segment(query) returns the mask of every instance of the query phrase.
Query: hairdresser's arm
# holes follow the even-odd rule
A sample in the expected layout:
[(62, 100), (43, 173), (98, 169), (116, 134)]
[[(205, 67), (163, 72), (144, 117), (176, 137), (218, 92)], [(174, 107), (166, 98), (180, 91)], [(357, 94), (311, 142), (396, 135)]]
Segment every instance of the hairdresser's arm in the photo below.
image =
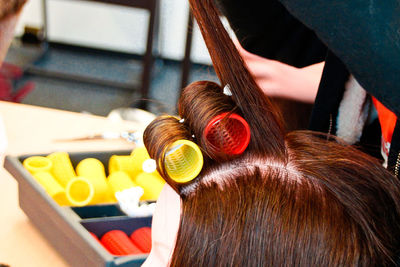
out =
[(348, 0), (337, 0), (333, 1), (319, 0), (279, 0), (288, 10), (303, 23), (314, 31), (317, 35), (337, 57), (341, 59), (363, 88), (367, 90), (391, 110), (400, 116), (400, 94), (392, 94), (399, 90), (400, 57), (400, 21), (399, 17), (400, 7), (400, 0), (372, 0), (368, 1)]
[(142, 267), (160, 267), (167, 266), (170, 260), (175, 244), (177, 232), (179, 227), (180, 215), (180, 196), (166, 183), (157, 201), (157, 204), (152, 223), (152, 248), (148, 257)]
[(297, 100), (302, 102), (313, 103), (316, 96), (324, 64), (324, 62), (315, 64), (304, 68), (297, 68), (277, 61), (264, 58), (251, 53), (242, 48), (236, 40), (235, 44), (238, 50), (257, 83), (266, 95)]

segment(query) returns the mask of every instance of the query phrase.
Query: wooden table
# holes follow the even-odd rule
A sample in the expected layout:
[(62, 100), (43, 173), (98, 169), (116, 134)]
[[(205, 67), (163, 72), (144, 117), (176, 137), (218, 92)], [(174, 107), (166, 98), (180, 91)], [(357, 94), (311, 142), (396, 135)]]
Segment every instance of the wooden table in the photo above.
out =
[[(105, 140), (71, 141), (59, 142), (55, 139), (67, 139), (99, 133), (106, 131), (143, 130), (145, 126), (137, 123), (125, 121), (113, 122), (104, 117), (90, 115), (0, 101), (0, 113), (5, 125), (8, 142), (6, 154), (13, 155), (49, 153), (55, 151), (100, 151), (132, 149), (136, 146), (123, 140)], [(0, 172), (0, 263), (8, 264), (12, 267), (23, 267), (27, 266), (34, 267), (62, 267), (68, 265), (40, 233), (30, 222), (28, 218), (18, 206), (18, 190), (16, 181), (2, 166)], [(4, 155), (1, 155), (0, 162), (3, 167)]]

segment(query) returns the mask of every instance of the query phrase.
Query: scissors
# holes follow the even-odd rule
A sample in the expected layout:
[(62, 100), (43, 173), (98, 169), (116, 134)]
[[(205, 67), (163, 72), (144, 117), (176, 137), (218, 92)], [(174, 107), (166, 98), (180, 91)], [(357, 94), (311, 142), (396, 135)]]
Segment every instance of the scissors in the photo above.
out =
[(96, 134), (88, 135), (80, 137), (65, 139), (57, 139), (53, 141), (60, 142), (80, 141), (95, 140), (108, 140), (119, 139), (123, 139), (129, 142), (137, 144), (140, 140), (141, 137), (139, 132), (135, 131), (122, 131), (118, 132), (112, 131), (106, 131), (99, 134)]

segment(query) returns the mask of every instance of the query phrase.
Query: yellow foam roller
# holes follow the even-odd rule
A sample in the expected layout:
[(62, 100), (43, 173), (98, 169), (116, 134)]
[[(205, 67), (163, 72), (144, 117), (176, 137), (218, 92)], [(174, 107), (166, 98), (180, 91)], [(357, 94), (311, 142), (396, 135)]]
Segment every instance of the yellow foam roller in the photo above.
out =
[(76, 172), (78, 176), (93, 177), (102, 177), (102, 178), (106, 179), (106, 175), (105, 170), (103, 163), (99, 160), (95, 158), (87, 158), (82, 160), (78, 163), (78, 164), (76, 168)]
[(78, 176), (70, 180), (65, 189), (66, 196), (68, 200), (72, 206), (84, 206), (90, 204), (94, 204), (95, 202), (95, 190), (91, 182), (87, 179), (83, 177)]
[(41, 156), (33, 156), (26, 158), (23, 162), (23, 166), (32, 174), (36, 173), (37, 172), (50, 172), (53, 165), (51, 160), (49, 158)]
[(136, 167), (135, 160), (132, 156), (128, 155), (112, 155), (109, 160), (109, 173), (111, 174), (115, 172), (122, 171), (126, 172), (130, 177), (133, 177), (141, 170)]
[(117, 192), (119, 192), (133, 187), (136, 186), (134, 182), (133, 183), (130, 177), (126, 172), (122, 171), (117, 171), (115, 172), (114, 172), (109, 175), (107, 180), (110, 187), (114, 194)]
[(54, 199), (59, 205), (69, 205), (64, 188), (58, 183), (50, 172), (36, 172), (32, 175), (38, 183), (44, 188), (48, 195)]
[(68, 153), (66, 152), (55, 152), (50, 154), (46, 157), (49, 158), (52, 162), (53, 166), (51, 172), (56, 180), (60, 183), (61, 186), (65, 187), (69, 181), (70, 180), (75, 177), (76, 177), (76, 174), (72, 164)]
[(132, 150), (132, 151), (130, 155), (137, 159), (146, 159), (150, 158), (150, 157), (145, 146), (139, 146)]
[(143, 171), (149, 173), (153, 173), (153, 172), (157, 175), (161, 177), (158, 173), (155, 160), (151, 159), (145, 147), (143, 145), (142, 147), (138, 147), (134, 149), (131, 153), (132, 158), (133, 158), (134, 169), (138, 170), (138, 171), (133, 177), (135, 180), (135, 176)]
[(142, 195), (141, 200), (156, 200), (158, 197), (165, 183), (165, 182), (157, 172), (153, 173), (150, 173), (142, 172), (135, 177), (134, 182), (138, 185), (143, 188), (144, 192), (143, 197)]
[(89, 180), (92, 185), (94, 189), (94, 199), (91, 203), (103, 203), (113, 201), (115, 201), (109, 188), (107, 183), (105, 169), (103, 164), (100, 160), (93, 158), (86, 158), (78, 163), (76, 170), (77, 176), (84, 177)]
[(143, 146), (142, 146), (134, 149), (131, 153), (131, 157), (133, 158), (133, 164), (134, 164), (133, 168), (138, 171), (137, 172), (136, 174), (137, 174), (143, 171), (143, 164), (145, 161), (150, 159), (150, 157), (145, 147)]
[(190, 181), (197, 177), (201, 170), (203, 166), (203, 156), (201, 151), (199, 147), (195, 143), (188, 140), (178, 140), (173, 143), (169, 148), (165, 155), (165, 162), (164, 162), (166, 170), (170, 178), (179, 183), (185, 183)]

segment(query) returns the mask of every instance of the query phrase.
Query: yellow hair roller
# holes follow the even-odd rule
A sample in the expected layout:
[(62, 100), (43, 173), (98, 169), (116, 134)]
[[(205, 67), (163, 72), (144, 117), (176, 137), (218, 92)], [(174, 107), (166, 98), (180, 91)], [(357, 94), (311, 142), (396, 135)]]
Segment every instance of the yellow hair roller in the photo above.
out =
[(134, 149), (131, 153), (131, 158), (132, 156), (134, 163), (134, 167), (136, 171), (137, 169), (137, 174), (143, 171), (143, 164), (145, 161), (150, 159), (150, 157), (148, 153), (146, 148), (143, 146), (142, 146)]
[(143, 188), (144, 192), (144, 193), (141, 198), (141, 200), (157, 200), (158, 197), (161, 191), (164, 186), (165, 182), (160, 175), (156, 172), (150, 173), (142, 172), (135, 177), (134, 182), (138, 185)]
[(94, 199), (91, 203), (102, 203), (106, 202), (115, 201), (111, 191), (108, 186), (106, 178), (105, 169), (103, 164), (100, 160), (93, 158), (86, 158), (78, 163), (76, 170), (78, 176), (86, 178), (92, 185), (94, 189), (94, 195), (95, 193)]
[(66, 152), (55, 152), (50, 154), (46, 157), (48, 158), (52, 161), (53, 167), (52, 166), (51, 172), (56, 180), (59, 182), (61, 186), (65, 187), (72, 178), (76, 177), (76, 174), (73, 167), (68, 153)]
[(145, 147), (141, 146), (136, 148), (132, 151), (130, 155), (114, 155), (110, 157), (109, 164), (109, 172), (110, 174), (117, 171), (123, 171), (129, 174), (132, 179), (141, 172), (143, 171), (143, 164), (146, 160), (151, 159)]
[(114, 172), (109, 175), (107, 180), (110, 187), (114, 194), (117, 192), (119, 192), (133, 187), (136, 186), (131, 179), (127, 173), (123, 171), (117, 171), (115, 172)]
[(177, 140), (171, 145), (165, 154), (165, 158), (164, 162), (167, 173), (171, 179), (178, 183), (185, 183), (190, 181), (197, 177), (201, 170), (203, 166), (203, 157), (202, 153), (200, 149), (195, 143), (188, 140)]
[(53, 165), (51, 160), (49, 158), (41, 156), (33, 156), (26, 158), (23, 162), (23, 166), (32, 174), (39, 172), (50, 172), (52, 168)]
[(70, 180), (66, 187), (65, 193), (68, 200), (71, 204), (73, 206), (84, 206), (90, 204), (94, 204), (96, 199), (95, 198), (95, 190), (91, 181), (83, 177), (78, 176)]
[(109, 169), (109, 173), (112, 174), (112, 173), (122, 171), (126, 173), (131, 177), (134, 177), (139, 171), (135, 166), (135, 161), (133, 157), (129, 155), (112, 155), (109, 160), (109, 166), (108, 164)]
[(59, 205), (68, 205), (70, 204), (68, 200), (67, 199), (66, 194), (64, 189), (55, 179), (50, 172), (39, 172), (34, 172), (33, 176), (38, 183), (44, 188), (48, 195), (54, 199)]

